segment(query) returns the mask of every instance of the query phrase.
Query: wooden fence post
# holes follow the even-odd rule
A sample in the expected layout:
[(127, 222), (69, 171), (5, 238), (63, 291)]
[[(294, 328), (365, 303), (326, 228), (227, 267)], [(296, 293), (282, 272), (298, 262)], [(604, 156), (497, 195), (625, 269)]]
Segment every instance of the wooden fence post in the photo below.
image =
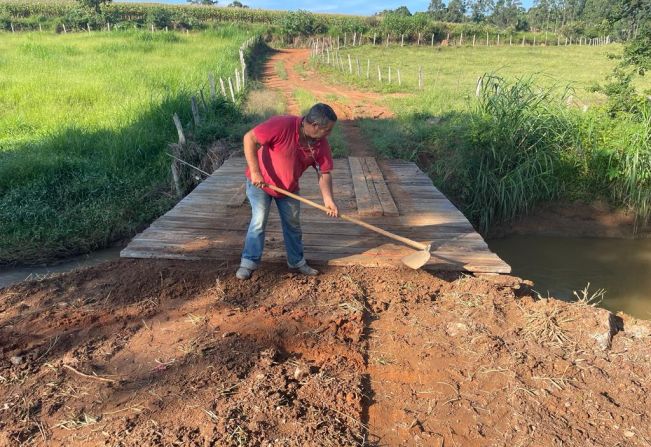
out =
[(200, 119), (198, 107), (196, 101), (196, 99), (193, 95), (191, 98), (191, 110), (193, 117), (193, 119), (195, 126), (199, 126), (200, 123)]
[(473, 35), (473, 41), (472, 46), (475, 47), (476, 35)]
[(381, 84), (382, 79), (381, 74), (381, 70), (379, 65), (377, 66), (378, 76), (378, 80)]
[(222, 77), (220, 77), (220, 85), (222, 94), (224, 98), (227, 98), (227, 94), (226, 92), (225, 85), (224, 81)]
[(234, 102), (236, 101), (234, 91), (232, 82), (231, 77), (228, 77), (228, 81), (229, 87), (230, 92), (232, 101)]
[(352, 63), (351, 59), (350, 54), (346, 55), (348, 56), (348, 60), (349, 72), (351, 75), (353, 72), (352, 67)]

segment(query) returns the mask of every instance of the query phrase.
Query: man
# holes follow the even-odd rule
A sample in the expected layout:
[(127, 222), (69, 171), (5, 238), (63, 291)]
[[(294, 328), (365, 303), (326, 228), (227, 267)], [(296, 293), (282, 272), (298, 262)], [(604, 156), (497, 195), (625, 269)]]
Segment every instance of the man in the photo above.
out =
[(240, 266), (236, 273), (237, 279), (248, 280), (259, 265), (264, 247), (265, 231), (272, 200), (276, 202), (280, 217), (289, 267), (309, 276), (317, 275), (318, 271), (310, 267), (306, 262), (303, 251), (302, 233), (300, 223), (300, 202), (265, 187), (268, 183), (294, 193), (298, 193), (300, 176), (311, 166), (317, 170), (320, 191), (329, 216), (338, 217), (338, 209), (333, 197), (332, 179), (333, 159), (327, 139), (338, 118), (330, 106), (320, 103), (313, 106), (304, 117), (292, 116), (276, 116), (250, 130), (243, 138), (244, 151), (248, 166), (246, 172), (247, 181), (246, 190), (247, 196), (252, 208), (252, 216), (246, 237)]

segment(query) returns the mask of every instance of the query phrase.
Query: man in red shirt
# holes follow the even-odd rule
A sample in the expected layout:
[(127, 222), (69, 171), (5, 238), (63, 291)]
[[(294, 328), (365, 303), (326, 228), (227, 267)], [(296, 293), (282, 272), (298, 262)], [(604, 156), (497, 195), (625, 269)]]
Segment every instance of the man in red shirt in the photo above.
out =
[(325, 205), (329, 210), (328, 214), (335, 217), (339, 214), (333, 196), (332, 179), (333, 159), (327, 139), (338, 118), (330, 106), (320, 103), (313, 106), (304, 117), (292, 116), (276, 116), (271, 118), (248, 132), (243, 138), (244, 152), (248, 166), (246, 171), (247, 183), (247, 196), (252, 208), (252, 217), (245, 240), (240, 266), (236, 273), (236, 277), (243, 280), (249, 279), (260, 263), (264, 246), (265, 230), (272, 200), (276, 202), (280, 217), (289, 267), (311, 276), (319, 273), (307, 264), (303, 252), (302, 233), (300, 225), (300, 201), (275, 192), (264, 186), (271, 184), (296, 194), (299, 189), (299, 179), (303, 172), (311, 166), (317, 170), (320, 188)]

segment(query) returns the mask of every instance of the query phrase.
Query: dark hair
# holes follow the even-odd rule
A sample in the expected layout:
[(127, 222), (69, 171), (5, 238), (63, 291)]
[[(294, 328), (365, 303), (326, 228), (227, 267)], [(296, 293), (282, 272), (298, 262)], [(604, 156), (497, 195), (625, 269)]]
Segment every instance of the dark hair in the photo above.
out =
[(311, 124), (315, 124), (319, 126), (326, 126), (330, 122), (337, 122), (337, 117), (333, 109), (329, 105), (321, 103), (316, 103), (318, 104), (313, 105), (305, 116), (306, 121)]

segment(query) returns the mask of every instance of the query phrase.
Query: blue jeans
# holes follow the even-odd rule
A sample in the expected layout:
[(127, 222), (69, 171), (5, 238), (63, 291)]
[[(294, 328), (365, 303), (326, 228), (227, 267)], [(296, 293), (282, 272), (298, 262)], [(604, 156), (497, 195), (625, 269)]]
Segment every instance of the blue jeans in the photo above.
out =
[(272, 200), (275, 200), (278, 209), (282, 227), (284, 242), (287, 254), (287, 263), (290, 268), (298, 268), (306, 264), (303, 250), (302, 233), (300, 223), (300, 201), (289, 197), (274, 198), (255, 186), (247, 179), (246, 193), (252, 209), (252, 217), (245, 240), (244, 248), (242, 253), (240, 266), (254, 271), (260, 263), (264, 247), (265, 231)]

